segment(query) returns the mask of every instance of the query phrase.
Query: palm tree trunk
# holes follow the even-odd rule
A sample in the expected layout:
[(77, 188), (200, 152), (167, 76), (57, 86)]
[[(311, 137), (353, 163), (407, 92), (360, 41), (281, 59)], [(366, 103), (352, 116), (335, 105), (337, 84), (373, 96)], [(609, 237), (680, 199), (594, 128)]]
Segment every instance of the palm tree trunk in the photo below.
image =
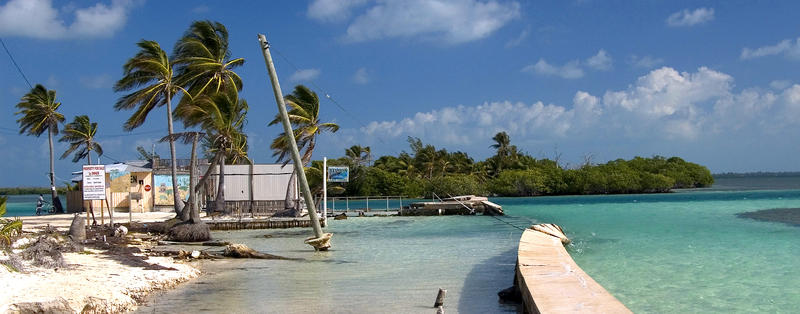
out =
[(173, 191), (173, 197), (174, 209), (177, 215), (181, 215), (182, 203), (179, 192), (179, 188), (177, 178), (177, 170), (176, 153), (174, 141), (172, 138), (173, 130), (173, 125), (171, 103), (171, 95), (169, 91), (167, 91), (166, 100), (167, 98), (167, 110), (168, 130), (170, 151), (171, 161), (171, 172)]
[(57, 192), (55, 185), (54, 170), (54, 150), (53, 137), (54, 133), (53, 128), (48, 128), (48, 136), (49, 146), (50, 154), (49, 152), (50, 162), (50, 170), (49, 174), (51, 190), (51, 200), (53, 205), (57, 212), (64, 213), (64, 211), (59, 198)]
[(216, 202), (215, 206), (218, 211), (222, 211), (228, 214), (228, 212), (225, 207), (225, 198), (224, 194), (225, 190), (224, 182), (225, 174), (225, 157), (223, 156), (219, 165), (219, 177), (217, 195), (215, 202)]
[[(196, 189), (195, 185), (196, 177), (196, 148), (198, 140), (199, 135), (195, 133), (193, 140), (190, 161), (190, 172), (189, 193), (189, 197), (187, 206), (183, 208), (181, 216), (182, 221), (192, 220), (192, 223), (196, 223), (200, 222), (199, 217), (199, 213), (196, 207), (195, 201), (196, 197), (195, 193)], [(195, 221), (195, 217), (197, 218)]]
[[(201, 189), (206, 190), (204, 187), (207, 181), (217, 164), (220, 157), (219, 153), (212, 158), (211, 163), (206, 171), (202, 177), (199, 181), (195, 186), (195, 190)], [(199, 207), (197, 207), (198, 215), (198, 220), (199, 218)]]
[(296, 173), (297, 167), (292, 167), (294, 168), (292, 173), (289, 179), (289, 182), (287, 188), (285, 199), (285, 204), (284, 208), (287, 209), (294, 209), (295, 207), (294, 197), (294, 193), (296, 189), (295, 183), (296, 179)]
[(254, 189), (253, 191), (254, 185), (254, 163), (252, 159), (251, 158), (247, 158), (247, 160), (249, 164), (249, 209), (251, 217), (253, 217), (254, 213)]

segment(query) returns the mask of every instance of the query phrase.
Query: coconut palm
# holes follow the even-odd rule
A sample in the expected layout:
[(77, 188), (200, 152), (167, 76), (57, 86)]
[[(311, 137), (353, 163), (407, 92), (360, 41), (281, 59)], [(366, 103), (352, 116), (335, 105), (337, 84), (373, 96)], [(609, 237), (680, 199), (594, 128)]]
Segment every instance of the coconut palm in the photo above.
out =
[(507, 133), (505, 131), (497, 133), (492, 139), (496, 143), (489, 146), (497, 150), (497, 156), (506, 157), (509, 155), (510, 151), (509, 152), (510, 146), (510, 138)]
[(57, 111), (62, 104), (56, 101), (56, 90), (48, 90), (40, 84), (38, 84), (20, 99), (22, 101), (15, 106), (20, 110), (14, 114), (21, 115), (17, 122), (20, 127), (20, 134), (26, 133), (38, 137), (42, 135), (46, 130), (48, 137), (50, 156), (50, 170), (49, 174), (51, 190), (52, 204), (58, 212), (63, 213), (64, 211), (55, 187), (54, 158), (53, 138), (59, 131), (58, 124), (63, 122), (65, 119), (63, 115)]
[(65, 152), (61, 155), (60, 159), (65, 159), (70, 153), (76, 152), (71, 162), (78, 162), (85, 157), (88, 164), (92, 165), (91, 152), (94, 151), (100, 157), (103, 153), (102, 146), (94, 139), (99, 125), (95, 122), (91, 122), (87, 115), (81, 115), (75, 117), (73, 121), (65, 126), (62, 137), (59, 140), (59, 142), (68, 142), (70, 145)]
[[(291, 94), (285, 96), (286, 103), (289, 108), (288, 113), (289, 121), (294, 125), (293, 134), (297, 142), (298, 150), (306, 149), (301, 159), (302, 165), (295, 165), (295, 169), (291, 177), (285, 200), (285, 208), (295, 208), (295, 213), (299, 213), (292, 199), (294, 180), (297, 169), (302, 169), (310, 162), (316, 143), (316, 136), (325, 131), (332, 132), (338, 131), (339, 127), (337, 124), (328, 122), (320, 122), (319, 117), (320, 102), (317, 94), (304, 85), (297, 85)], [(287, 134), (281, 133), (278, 137), (274, 139), (270, 147), (274, 152), (273, 156), (278, 156), (278, 162), (288, 163), (288, 156), (290, 147)], [(273, 125), (281, 122), (281, 117), (277, 114), (275, 118), (268, 125)]]
[[(157, 107), (166, 106), (168, 130), (168, 137), (173, 134), (173, 128), (171, 100), (175, 94), (184, 91), (174, 76), (174, 63), (156, 41), (143, 40), (136, 44), (141, 49), (135, 56), (127, 61), (123, 67), (124, 75), (114, 86), (114, 92), (134, 91), (120, 98), (114, 106), (115, 110), (123, 110), (136, 109), (133, 115), (123, 124), (123, 128), (128, 131), (135, 129), (143, 124), (151, 110)], [(178, 191), (176, 154), (174, 140), (170, 137), (170, 150), (172, 183), (174, 191), (173, 196), (174, 207), (177, 214), (180, 214), (182, 205)]]
[(194, 21), (190, 27), (176, 44), (173, 52), (177, 66), (177, 72), (181, 81), (186, 83), (187, 90), (191, 96), (183, 98), (181, 102), (185, 103), (202, 94), (212, 95), (222, 92), (235, 99), (242, 88), (242, 79), (232, 70), (244, 64), (244, 58), (231, 58), (228, 40), (228, 33), (223, 23), (207, 21)]
[(197, 195), (196, 191), (197, 173), (196, 175), (197, 165), (196, 149), (200, 138), (204, 137), (205, 133), (201, 132), (190, 131), (177, 133), (170, 136), (169, 135), (161, 139), (160, 142), (163, 142), (171, 140), (181, 142), (184, 144), (192, 144), (190, 164), (189, 196), (187, 201), (187, 205), (182, 210), (180, 217), (181, 221), (188, 221), (192, 223), (201, 223), (199, 215), (199, 207), (197, 203)]
[(345, 150), (345, 156), (352, 160), (353, 164), (361, 166), (365, 165), (369, 165), (371, 158), (371, 147), (367, 146), (354, 145), (349, 148)]
[(226, 160), (232, 153), (237, 144), (242, 145), (243, 128), (246, 123), (246, 114), (249, 107), (245, 100), (231, 97), (224, 92), (210, 96), (203, 96), (187, 103), (181, 103), (176, 109), (176, 114), (184, 123), (186, 127), (199, 126), (207, 132), (210, 150), (215, 156), (212, 160), (211, 168), (215, 168), (215, 163), (219, 163), (219, 184), (216, 201), (216, 208), (224, 211), (224, 172)]

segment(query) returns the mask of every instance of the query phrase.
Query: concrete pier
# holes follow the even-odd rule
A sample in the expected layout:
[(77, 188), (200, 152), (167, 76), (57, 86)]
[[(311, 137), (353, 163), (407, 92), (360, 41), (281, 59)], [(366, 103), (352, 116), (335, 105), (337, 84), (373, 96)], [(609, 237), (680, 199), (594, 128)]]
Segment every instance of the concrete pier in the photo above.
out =
[(581, 269), (570, 256), (562, 243), (569, 243), (559, 226), (548, 224), (543, 224), (525, 230), (522, 235), (519, 243), (515, 282), (521, 293), (525, 309), (529, 313), (633, 313)]

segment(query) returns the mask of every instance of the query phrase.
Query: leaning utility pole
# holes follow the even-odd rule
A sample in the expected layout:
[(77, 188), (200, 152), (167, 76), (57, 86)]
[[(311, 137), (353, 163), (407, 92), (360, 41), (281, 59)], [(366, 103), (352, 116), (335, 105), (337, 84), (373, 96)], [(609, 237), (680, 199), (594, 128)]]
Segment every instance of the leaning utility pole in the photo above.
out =
[(331, 233), (323, 233), (320, 224), (319, 220), (304, 170), (302, 162), (286, 109), (283, 96), (269, 49), (270, 46), (264, 34), (257, 34), (262, 50), (278, 107), (285, 133), (289, 140), (291, 150), (291, 154), (294, 164), (294, 170), (297, 174), (300, 180), (300, 184), (308, 210), (309, 216), (315, 237), (306, 239), (305, 243), (309, 244), (317, 250), (327, 250), (330, 246)]

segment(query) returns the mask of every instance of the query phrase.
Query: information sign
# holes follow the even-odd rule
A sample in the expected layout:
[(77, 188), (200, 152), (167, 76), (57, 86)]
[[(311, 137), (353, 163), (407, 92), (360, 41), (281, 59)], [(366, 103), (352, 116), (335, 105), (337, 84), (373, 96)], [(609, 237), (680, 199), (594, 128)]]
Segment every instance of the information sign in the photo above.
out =
[(106, 190), (105, 169), (105, 165), (84, 165), (82, 177), (83, 199), (86, 200), (104, 200), (106, 197), (105, 188)]

